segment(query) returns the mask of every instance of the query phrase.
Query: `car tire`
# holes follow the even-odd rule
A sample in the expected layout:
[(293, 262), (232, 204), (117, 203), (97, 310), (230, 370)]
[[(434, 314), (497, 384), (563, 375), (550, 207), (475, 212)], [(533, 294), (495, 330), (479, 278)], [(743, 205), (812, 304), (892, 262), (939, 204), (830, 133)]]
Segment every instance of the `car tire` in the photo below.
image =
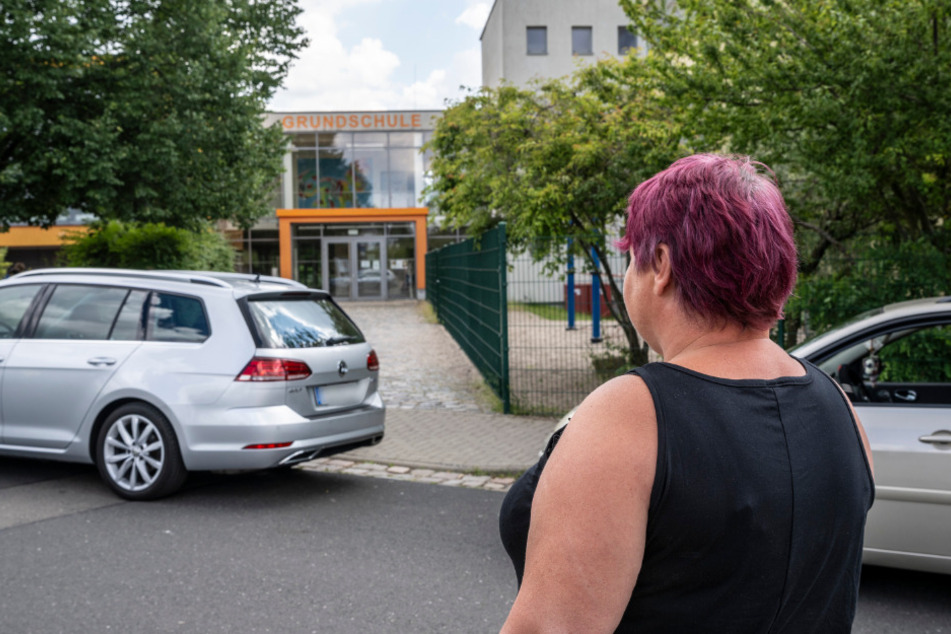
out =
[(145, 403), (130, 403), (120, 407), (110, 414), (100, 429), (97, 440), (96, 463), (101, 476), (106, 483), (119, 496), (129, 500), (152, 500), (172, 494), (179, 489), (186, 479), (187, 473), (182, 460), (177, 438), (167, 418), (155, 408)]

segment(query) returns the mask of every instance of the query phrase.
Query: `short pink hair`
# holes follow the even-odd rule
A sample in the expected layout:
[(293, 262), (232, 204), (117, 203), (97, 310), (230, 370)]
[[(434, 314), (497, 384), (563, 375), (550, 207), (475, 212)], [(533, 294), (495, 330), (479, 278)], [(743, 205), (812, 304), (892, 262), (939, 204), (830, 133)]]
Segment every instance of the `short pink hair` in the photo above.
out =
[(760, 173), (759, 168), (773, 175), (769, 167), (745, 157), (698, 154), (680, 159), (636, 188), (629, 198), (626, 234), (618, 243), (619, 249), (632, 249), (636, 270), (642, 272), (655, 265), (655, 250), (659, 244), (666, 244), (670, 250), (672, 273), (680, 302), (685, 310), (709, 323), (731, 322), (758, 329), (769, 328), (782, 314), (783, 305), (793, 290), (797, 274), (797, 257), (792, 224), (782, 196), (774, 181)]

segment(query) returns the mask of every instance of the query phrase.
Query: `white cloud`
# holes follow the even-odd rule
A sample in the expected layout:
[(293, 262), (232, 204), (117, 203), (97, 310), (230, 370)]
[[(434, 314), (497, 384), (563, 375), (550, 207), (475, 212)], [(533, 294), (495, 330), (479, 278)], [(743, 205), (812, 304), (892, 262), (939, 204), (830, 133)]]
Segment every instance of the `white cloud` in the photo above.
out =
[[(427, 70), (428, 76), (402, 84), (394, 79), (395, 72), (401, 65), (400, 57), (387, 47), (387, 41), (367, 37), (349, 48), (339, 38), (339, 28), (356, 13), (351, 11), (355, 6), (375, 4), (381, 0), (306, 0), (300, 3), (304, 11), (298, 21), (306, 31), (310, 44), (293, 63), (283, 89), (272, 98), (268, 109), (275, 111), (380, 110), (399, 109), (442, 109), (447, 99), (459, 99), (462, 95), (458, 85), (477, 86), (481, 83), (481, 51), (479, 47), (453, 53), (433, 51), (436, 60), (441, 54), (449, 59), (437, 61), (436, 68)], [(480, 10), (487, 16), (489, 7), (484, 1), (471, 5), (456, 21), (473, 27)], [(481, 30), (485, 20), (483, 16), (477, 28)]]
[(468, 6), (456, 20), (456, 24), (464, 24), (473, 28), (478, 31), (482, 31), (485, 26), (485, 21), (489, 19), (489, 13), (492, 9), (492, 5), (487, 2), (478, 2)]
[(361, 43), (354, 47), (350, 53), (348, 67), (367, 85), (371, 87), (384, 87), (393, 71), (401, 64), (397, 55), (384, 49), (383, 44), (379, 39), (364, 38)]
[(491, 9), (491, 4), (486, 2), (478, 2), (467, 7), (461, 15), (456, 18), (456, 24), (464, 24), (473, 28), (481, 32), (484, 27)]

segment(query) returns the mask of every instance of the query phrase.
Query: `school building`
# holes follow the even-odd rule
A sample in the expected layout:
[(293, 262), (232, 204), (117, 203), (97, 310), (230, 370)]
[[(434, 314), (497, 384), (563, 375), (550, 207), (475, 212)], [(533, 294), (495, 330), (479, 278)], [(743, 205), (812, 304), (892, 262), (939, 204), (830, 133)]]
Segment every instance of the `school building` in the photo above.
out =
[[(280, 124), (289, 140), (281, 179), (273, 194), (273, 213), (259, 220), (251, 229), (243, 231), (225, 224), (220, 226), (237, 250), (236, 271), (271, 274), (298, 280), (309, 286), (327, 289), (337, 299), (425, 298), (425, 254), (428, 249), (458, 240), (458, 236), (441, 234), (422, 195), (430, 156), (420, 148), (429, 140), (442, 110), (419, 111), (327, 112), (268, 112), (264, 125)], [(52, 229), (15, 225), (6, 233), (0, 233), (0, 247), (8, 247), (7, 261), (24, 263), (31, 268), (54, 265), (56, 252), (69, 232), (82, 230), (86, 218), (67, 213)]]

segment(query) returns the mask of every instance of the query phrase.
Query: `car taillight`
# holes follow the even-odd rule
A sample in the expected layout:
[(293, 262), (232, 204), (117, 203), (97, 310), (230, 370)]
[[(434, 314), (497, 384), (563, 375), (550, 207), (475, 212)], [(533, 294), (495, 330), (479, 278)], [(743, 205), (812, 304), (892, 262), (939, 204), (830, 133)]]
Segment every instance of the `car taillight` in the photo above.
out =
[(371, 371), (375, 371), (379, 370), (379, 360), (375, 350), (371, 350), (367, 358), (367, 369)]
[(309, 366), (303, 362), (294, 360), (254, 357), (234, 380), (239, 381), (278, 381), (297, 380), (307, 378), (311, 373)]

